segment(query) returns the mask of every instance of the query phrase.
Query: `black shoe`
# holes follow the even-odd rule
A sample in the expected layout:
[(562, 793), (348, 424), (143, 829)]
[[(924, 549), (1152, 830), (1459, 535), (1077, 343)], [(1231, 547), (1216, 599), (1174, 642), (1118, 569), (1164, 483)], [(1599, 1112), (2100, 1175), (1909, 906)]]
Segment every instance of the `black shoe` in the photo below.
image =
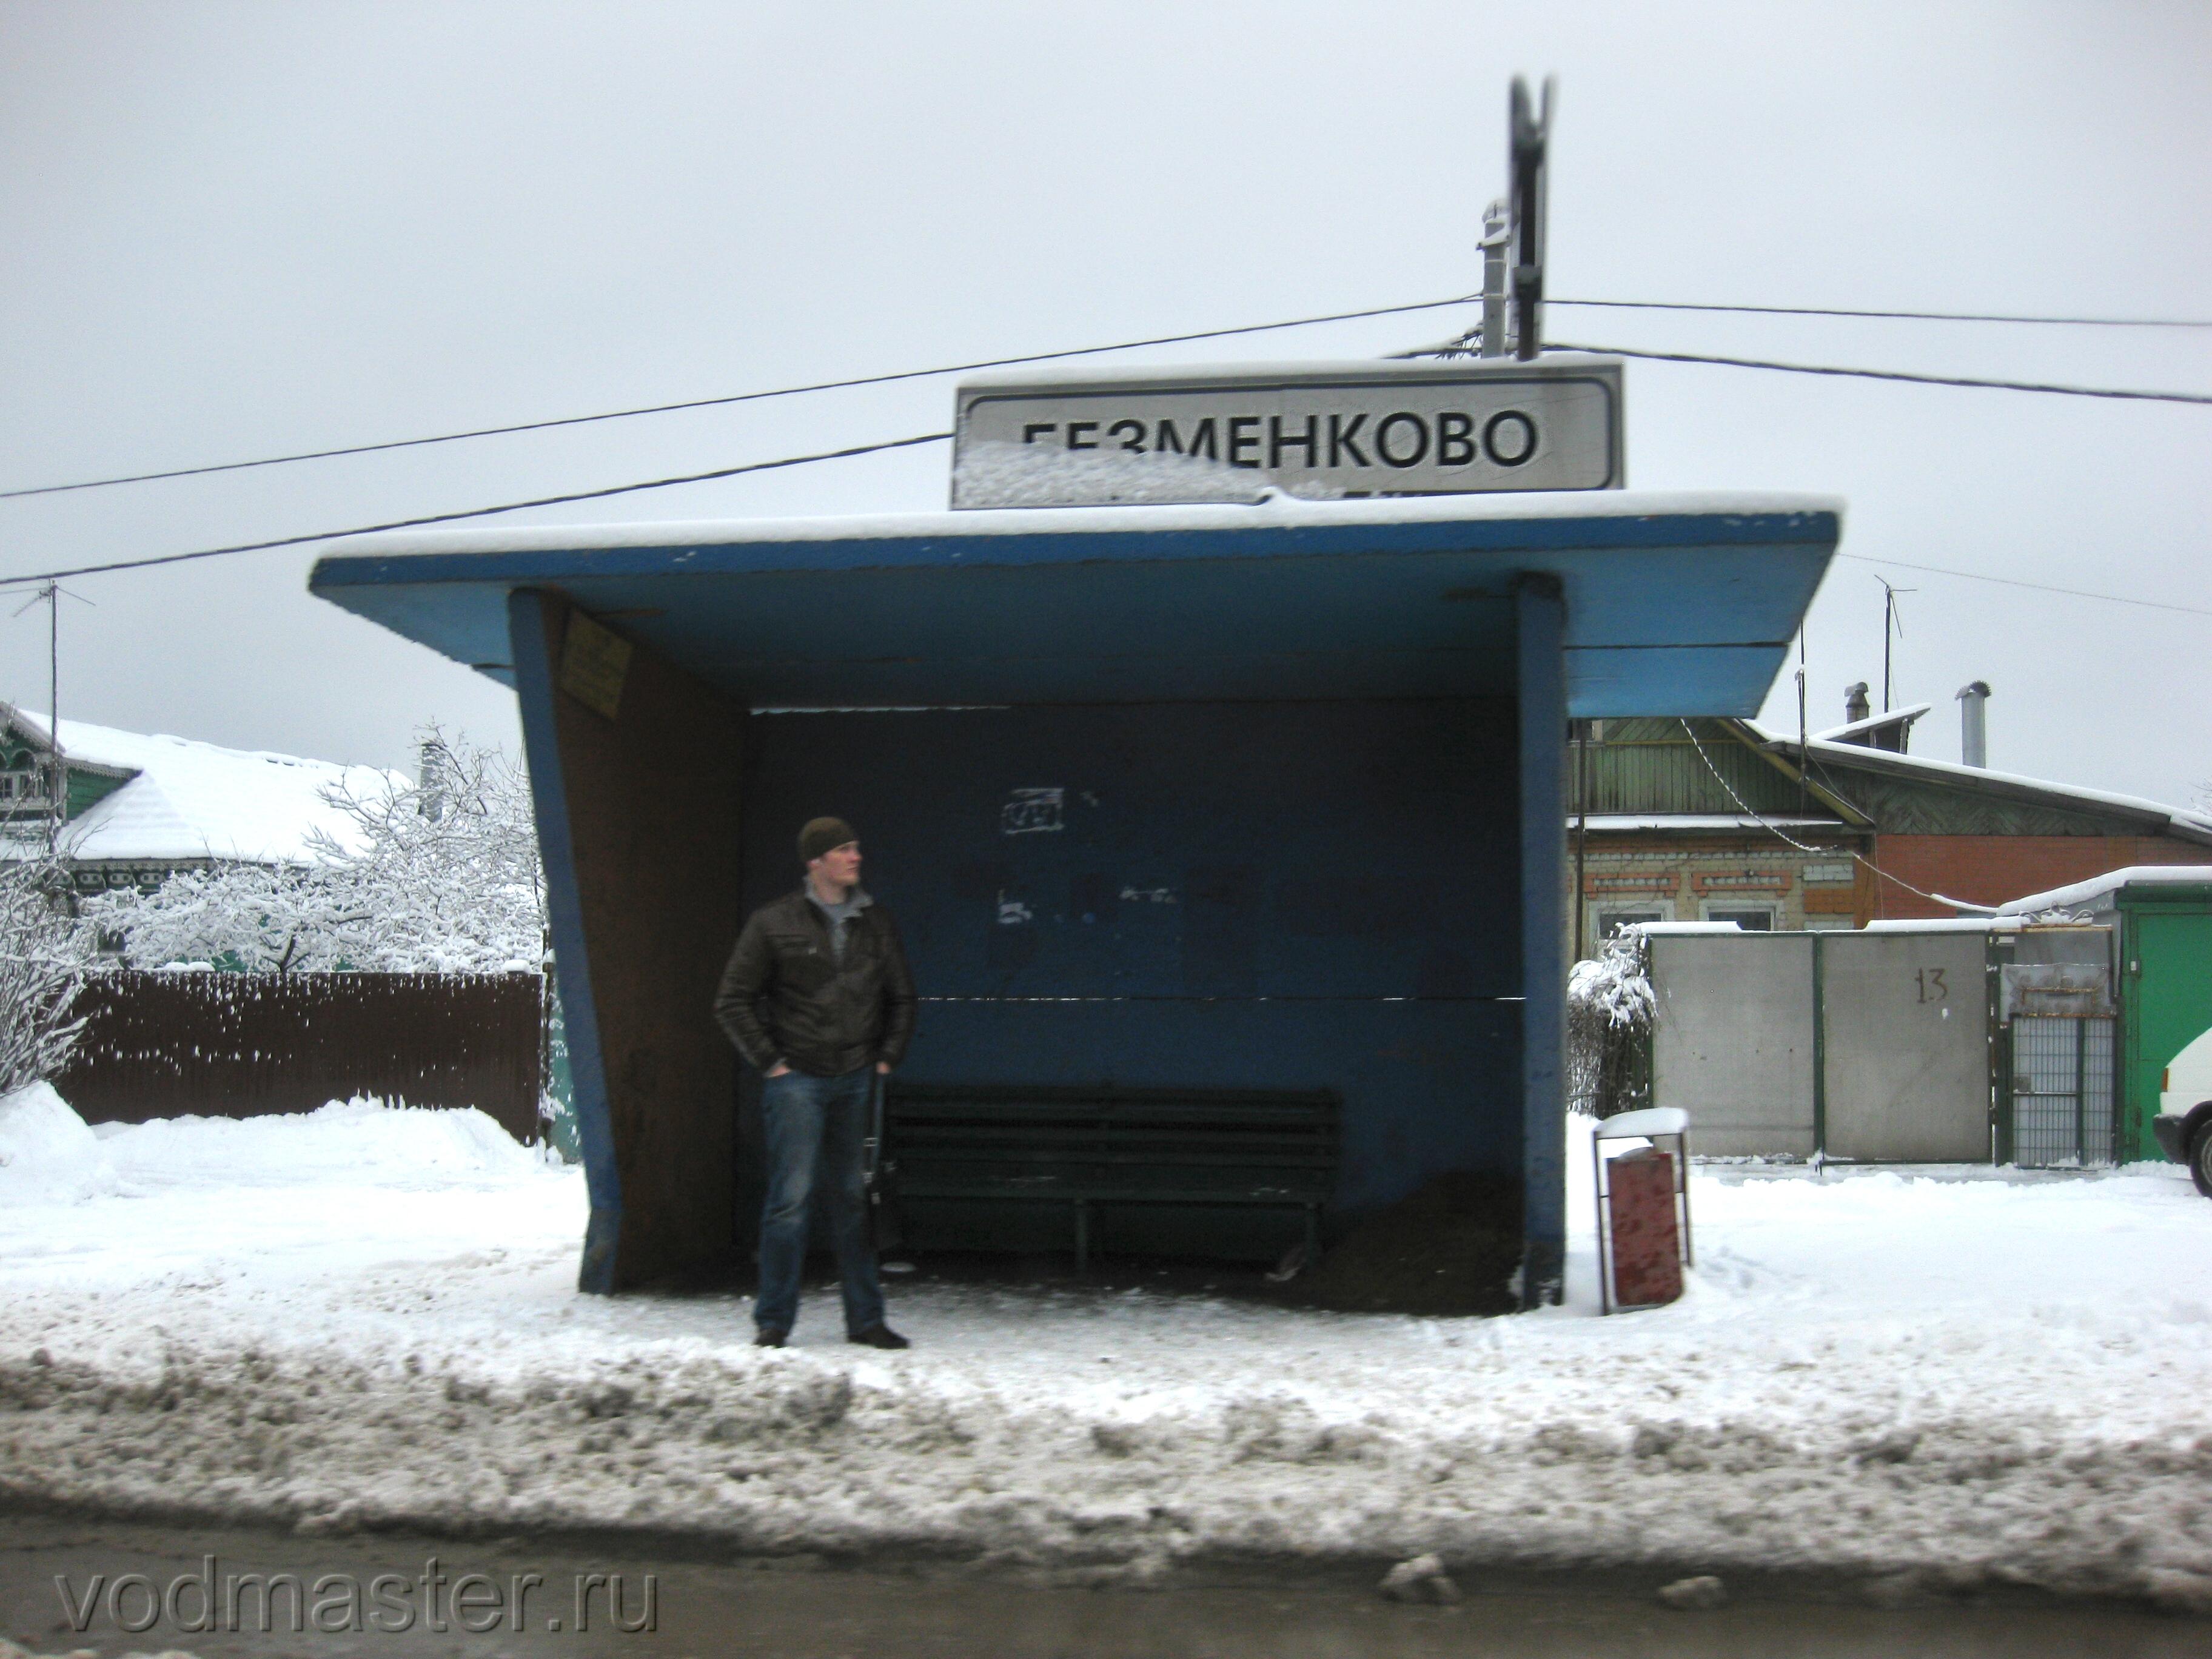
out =
[(908, 1340), (893, 1331), (885, 1324), (879, 1323), (860, 1332), (848, 1334), (848, 1343), (887, 1350), (903, 1350), (911, 1346)]
[(787, 1334), (784, 1330), (769, 1328), (761, 1328), (757, 1332), (753, 1346), (768, 1348), (781, 1348), (786, 1345)]

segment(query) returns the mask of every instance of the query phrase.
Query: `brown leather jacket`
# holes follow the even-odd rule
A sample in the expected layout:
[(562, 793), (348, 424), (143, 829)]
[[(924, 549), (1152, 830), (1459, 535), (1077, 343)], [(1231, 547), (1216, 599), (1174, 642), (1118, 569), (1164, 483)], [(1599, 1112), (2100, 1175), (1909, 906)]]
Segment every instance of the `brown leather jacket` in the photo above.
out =
[(803, 890), (761, 908), (748, 919), (726, 969), (712, 1007), (715, 1018), (745, 1059), (765, 1072), (781, 1061), (812, 1076), (838, 1076), (878, 1061), (896, 1065), (903, 1056), (915, 1024), (916, 996), (895, 925), (882, 905), (870, 902), (850, 920), (842, 961), (833, 951), (827, 919)]

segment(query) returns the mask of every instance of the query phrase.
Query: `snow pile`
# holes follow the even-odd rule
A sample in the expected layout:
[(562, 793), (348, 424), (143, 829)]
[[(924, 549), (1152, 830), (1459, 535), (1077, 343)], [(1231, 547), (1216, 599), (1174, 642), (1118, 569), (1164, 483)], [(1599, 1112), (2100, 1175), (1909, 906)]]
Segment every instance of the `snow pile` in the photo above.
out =
[(535, 1169), (541, 1161), (481, 1110), (390, 1107), (377, 1099), (358, 1097), (345, 1103), (332, 1102), (313, 1112), (232, 1120), (185, 1117), (130, 1125), (102, 1125), (94, 1132), (122, 1176), (140, 1186), (312, 1187), (342, 1181), (349, 1184), (438, 1188), (517, 1176)]
[(118, 1173), (94, 1133), (50, 1085), (40, 1081), (0, 1097), (0, 1202), (11, 1206), (72, 1203), (118, 1189)]
[(264, 1187), (327, 1194), (335, 1188), (409, 1188), (437, 1192), (512, 1182), (538, 1170), (544, 1162), (480, 1110), (392, 1107), (371, 1097), (331, 1103), (312, 1113), (230, 1120), (192, 1117), (88, 1126), (50, 1085), (40, 1083), (0, 1098), (0, 1199), (13, 1206), (77, 1204), (94, 1196), (145, 1197), (157, 1188), (186, 1188), (204, 1194)]
[(919, 1346), (892, 1356), (843, 1345), (831, 1296), (811, 1291), (793, 1349), (756, 1351), (740, 1297), (583, 1298), (573, 1291), (585, 1205), (579, 1173), (496, 1161), (409, 1186), (363, 1186), (388, 1118), (364, 1109), (306, 1120), (290, 1183), (243, 1187), (225, 1159), (187, 1152), (196, 1137), (270, 1125), (167, 1125), (168, 1186), (32, 1215), (0, 1205), (0, 1497), (287, 1523), (313, 1532), (388, 1523), (508, 1531), (556, 1526), (707, 1538), (732, 1551), (915, 1549), (1135, 1577), (1206, 1555), (1540, 1565), (1644, 1565), (1701, 1575), (1810, 1568), (1856, 1573), (1889, 1590), (2024, 1583), (2212, 1605), (2212, 1211), (2174, 1165), (2068, 1177), (2000, 1170), (1697, 1173), (1698, 1264), (1681, 1303), (1632, 1316), (1595, 1316), (1587, 1120), (1571, 1126), (1569, 1305), (1491, 1321), (1328, 1314), (1139, 1291), (925, 1284), (894, 1290), (893, 1319)]

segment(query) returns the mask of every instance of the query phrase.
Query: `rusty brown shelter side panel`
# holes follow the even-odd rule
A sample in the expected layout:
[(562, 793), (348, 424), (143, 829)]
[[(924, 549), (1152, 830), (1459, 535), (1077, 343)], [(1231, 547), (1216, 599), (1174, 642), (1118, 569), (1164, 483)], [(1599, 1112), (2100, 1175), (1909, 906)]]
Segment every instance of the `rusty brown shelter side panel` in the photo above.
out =
[[(555, 594), (544, 595), (544, 615), (556, 684), (552, 701), (578, 897), (622, 1202), (614, 1288), (732, 1270), (735, 1054), (709, 1014), (714, 992), (739, 925), (739, 794), (746, 712), (635, 641), (625, 653), (565, 652), (581, 613)], [(579, 635), (604, 648), (605, 632)]]

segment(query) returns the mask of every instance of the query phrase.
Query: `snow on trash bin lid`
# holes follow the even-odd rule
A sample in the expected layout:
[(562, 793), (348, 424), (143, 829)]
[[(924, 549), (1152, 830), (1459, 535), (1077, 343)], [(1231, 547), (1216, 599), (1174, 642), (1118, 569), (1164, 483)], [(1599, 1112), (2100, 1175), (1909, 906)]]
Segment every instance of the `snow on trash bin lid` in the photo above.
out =
[(1689, 1124), (1688, 1114), (1683, 1108), (1651, 1108), (1619, 1115), (1600, 1121), (1595, 1133), (1601, 1138), (1671, 1135), (1685, 1133)]

